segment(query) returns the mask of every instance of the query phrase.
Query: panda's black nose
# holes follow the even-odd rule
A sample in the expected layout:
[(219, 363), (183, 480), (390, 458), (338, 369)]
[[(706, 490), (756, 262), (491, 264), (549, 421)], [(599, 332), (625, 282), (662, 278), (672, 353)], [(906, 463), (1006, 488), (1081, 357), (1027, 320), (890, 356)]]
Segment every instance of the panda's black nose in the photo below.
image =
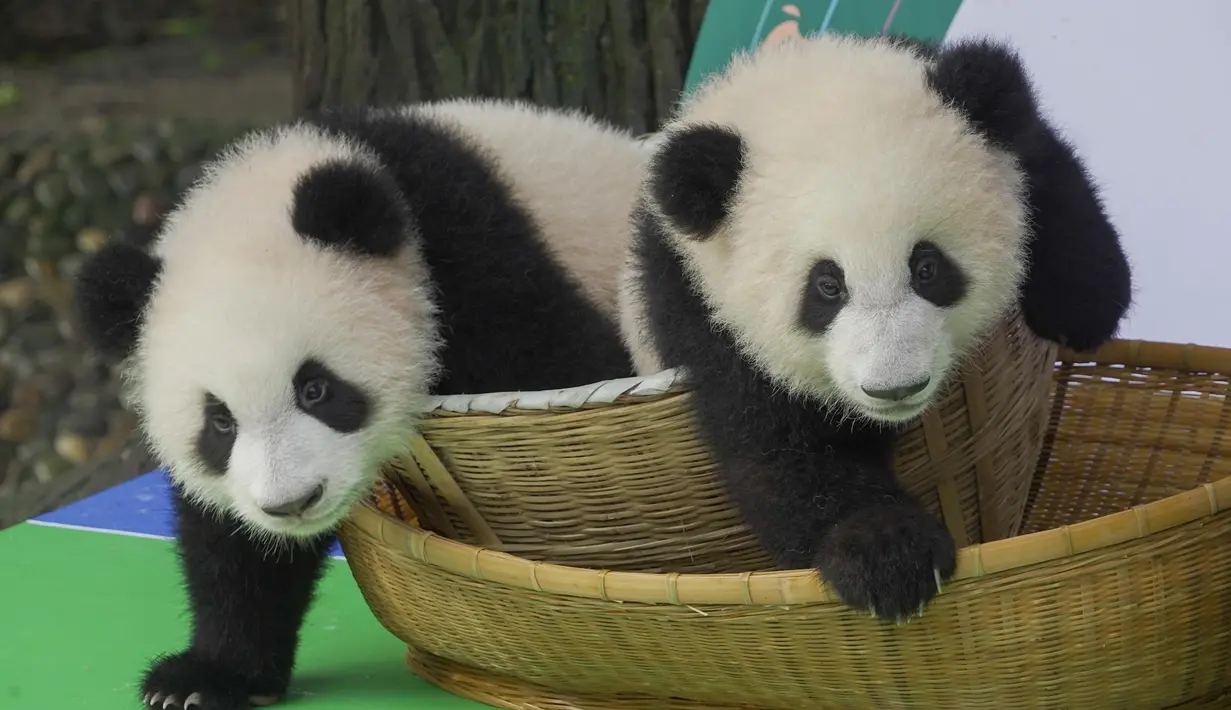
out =
[(324, 491), (324, 484), (319, 484), (303, 497), (283, 503), (262, 508), (263, 512), (273, 517), (288, 517), (302, 514), (322, 499)]
[(870, 397), (880, 400), (891, 401), (899, 401), (905, 399), (922, 391), (927, 387), (930, 382), (930, 378), (926, 378), (922, 380), (912, 384), (902, 386), (880, 389), (862, 387), (863, 392)]

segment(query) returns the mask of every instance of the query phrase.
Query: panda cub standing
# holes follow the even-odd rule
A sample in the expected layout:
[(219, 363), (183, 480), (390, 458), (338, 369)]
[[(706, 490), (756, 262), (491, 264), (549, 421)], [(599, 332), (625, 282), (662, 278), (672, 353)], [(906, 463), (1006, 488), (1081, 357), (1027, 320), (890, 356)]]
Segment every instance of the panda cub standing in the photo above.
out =
[(127, 357), (144, 434), (173, 479), (180, 556), (193, 618), (189, 648), (155, 660), (140, 686), (148, 707), (229, 710), (273, 702), (286, 693), (302, 625), (336, 525), (371, 487), (380, 464), (403, 452), (428, 395), (564, 388), (632, 374), (616, 322), (616, 275), (632, 233), (628, 217), (649, 152), (629, 135), (575, 114), (489, 101), (451, 101), (402, 109), (328, 112), (250, 135), (224, 151), (166, 220), (152, 254), (119, 244), (103, 249), (84, 266), (77, 282), (78, 305), (87, 334), (103, 349)]
[(769, 46), (738, 59), (689, 97), (660, 136), (636, 214), (637, 232), (622, 286), (622, 324), (640, 374), (682, 366), (692, 381), (698, 427), (712, 449), (731, 495), (754, 533), (784, 568), (814, 568), (845, 604), (898, 621), (920, 612), (955, 568), (955, 544), (944, 526), (898, 484), (891, 467), (896, 430), (923, 411), (950, 373), (1016, 301), (1035, 334), (1084, 351), (1112, 338), (1131, 300), (1131, 273), (1117, 236), (1078, 157), (1040, 114), (1025, 72), (1014, 53), (989, 41), (963, 41), (941, 49), (898, 38), (823, 37)]

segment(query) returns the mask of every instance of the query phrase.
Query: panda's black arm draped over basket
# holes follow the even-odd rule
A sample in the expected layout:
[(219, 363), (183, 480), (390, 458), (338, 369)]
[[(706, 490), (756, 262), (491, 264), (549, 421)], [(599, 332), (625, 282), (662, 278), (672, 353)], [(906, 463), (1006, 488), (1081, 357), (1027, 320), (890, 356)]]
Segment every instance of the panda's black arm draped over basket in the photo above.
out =
[[(683, 268), (683, 258), (669, 243), (668, 227), (688, 239), (713, 239), (730, 215), (746, 159), (746, 146), (738, 132), (722, 125), (697, 124), (668, 134), (652, 162), (647, 196), (656, 207), (638, 206), (635, 251), (649, 334), (665, 367), (685, 366), (692, 381), (697, 422), (715, 457), (730, 493), (750, 527), (782, 567), (816, 567), (844, 604), (899, 620), (920, 612), (955, 568), (955, 546), (947, 530), (895, 481), (891, 456), (897, 432), (888, 425), (848, 419), (803, 396), (790, 397), (738, 349), (733, 336), (718, 324)], [(992, 144), (1015, 156), (1026, 181), (1025, 203), (1031, 222), (1028, 271), (1019, 299), (1027, 324), (1040, 336), (1078, 348), (1094, 348), (1114, 335), (1131, 299), (1131, 282), (1127, 260), (1081, 161), (1039, 113), (1024, 69), (1013, 52), (986, 40), (963, 41), (943, 49), (898, 39), (898, 43), (932, 60), (927, 69), (929, 86)]]
[(1132, 301), (1131, 271), (1118, 234), (1106, 214), (1094, 182), (1069, 142), (1041, 115), (1032, 86), (1019, 58), (1007, 47), (988, 40), (966, 40), (945, 48), (929, 78), (934, 90), (946, 97), (989, 141), (1015, 156), (1025, 177), (1031, 236), (1028, 246), (1029, 264), (1019, 300), (1024, 320), (1036, 335), (1079, 351), (1092, 351), (1114, 336)]
[(984, 38), (959, 41), (941, 51), (936, 44), (894, 34), (885, 39), (938, 61), (928, 78), (933, 89), (957, 108), (988, 141), (1016, 157), (1024, 175), (1031, 223), (1028, 267), (1019, 302), (1026, 323), (1036, 335), (1079, 351), (1092, 351), (1113, 337), (1132, 302), (1133, 290), (1130, 266), (1116, 230), (1108, 218), (1094, 182), (1071, 144), (1041, 115), (1033, 87), (1019, 58), (1007, 46)]

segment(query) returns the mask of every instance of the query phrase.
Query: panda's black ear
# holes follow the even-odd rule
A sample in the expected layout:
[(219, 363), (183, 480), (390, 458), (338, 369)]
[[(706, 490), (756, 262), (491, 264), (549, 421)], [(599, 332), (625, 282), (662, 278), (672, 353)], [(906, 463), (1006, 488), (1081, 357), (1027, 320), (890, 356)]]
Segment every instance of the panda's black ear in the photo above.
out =
[(83, 264), (75, 280), (74, 295), (74, 307), (86, 337), (93, 346), (106, 354), (123, 357), (130, 353), (137, 341), (143, 314), (161, 270), (161, 262), (143, 249), (126, 243), (113, 243), (104, 247), (87, 259)]
[(965, 117), (975, 129), (996, 146), (1012, 151), (1019, 138), (1037, 127), (1041, 120), (1031, 84), (1021, 60), (1013, 50), (1003, 44), (984, 38), (958, 40), (939, 52), (929, 72), (929, 79), (932, 89)]
[(411, 224), (411, 216), (397, 185), (387, 173), (355, 162), (333, 161), (316, 166), (302, 175), (296, 183), (293, 194), (292, 226), (303, 238), (323, 246), (345, 250), (359, 255), (384, 257), (394, 255), (406, 240)]
[(694, 239), (703, 240), (711, 237), (726, 218), (743, 171), (745, 156), (745, 144), (739, 133), (732, 129), (716, 125), (701, 124), (670, 132), (651, 160), (649, 185), (651, 196), (664, 216), (682, 233)]

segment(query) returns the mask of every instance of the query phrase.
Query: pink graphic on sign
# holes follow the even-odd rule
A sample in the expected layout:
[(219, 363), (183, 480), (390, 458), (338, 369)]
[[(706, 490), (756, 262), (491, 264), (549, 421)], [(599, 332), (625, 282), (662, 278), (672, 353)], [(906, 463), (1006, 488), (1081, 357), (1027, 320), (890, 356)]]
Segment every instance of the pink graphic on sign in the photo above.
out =
[(896, 14), (901, 4), (902, 0), (896, 0), (891, 8), (887, 17), (883, 24), (881, 31), (881, 34), (885, 34), (889, 29)]
[(775, 44), (790, 38), (801, 38), (802, 35), (800, 31), (798, 19), (801, 15), (801, 11), (796, 5), (784, 5), (780, 8), (782, 12), (796, 19), (786, 20), (774, 27), (767, 35), (761, 44), (765, 45)]

